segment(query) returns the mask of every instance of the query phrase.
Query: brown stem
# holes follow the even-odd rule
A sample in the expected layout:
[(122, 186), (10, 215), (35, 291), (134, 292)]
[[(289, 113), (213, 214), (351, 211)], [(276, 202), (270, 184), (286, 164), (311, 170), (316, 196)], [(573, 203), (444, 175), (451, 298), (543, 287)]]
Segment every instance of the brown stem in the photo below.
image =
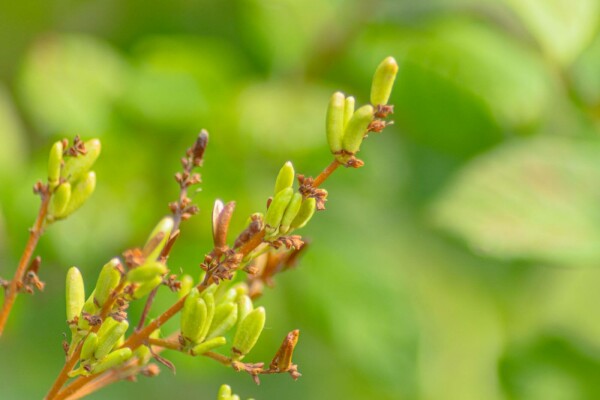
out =
[(30, 230), (29, 238), (14, 275), (9, 287), (6, 292), (6, 296), (0, 314), (0, 336), (1, 336), (18, 293), (18, 287), (22, 280), (31, 257), (36, 247), (43, 230), (44, 221), (48, 210), (49, 202), (51, 195), (46, 192), (42, 192), (42, 202), (34, 226)]
[(335, 160), (329, 164), (315, 179), (313, 183), (313, 187), (319, 187), (341, 164), (336, 160)]
[(173, 350), (180, 351), (182, 350), (181, 345), (179, 342), (172, 340), (164, 339), (152, 338), (147, 339), (148, 343), (148, 344), (161, 347), (166, 348)]
[(152, 306), (153, 302), (154, 299), (158, 290), (161, 285), (159, 285), (150, 292), (147, 299), (142, 313), (140, 317), (140, 320), (135, 330), (140, 331), (144, 326), (148, 315)]
[(210, 358), (217, 361), (226, 366), (230, 366), (231, 364), (231, 358), (228, 357), (214, 352), (208, 351), (210, 352), (203, 353), (202, 355)]

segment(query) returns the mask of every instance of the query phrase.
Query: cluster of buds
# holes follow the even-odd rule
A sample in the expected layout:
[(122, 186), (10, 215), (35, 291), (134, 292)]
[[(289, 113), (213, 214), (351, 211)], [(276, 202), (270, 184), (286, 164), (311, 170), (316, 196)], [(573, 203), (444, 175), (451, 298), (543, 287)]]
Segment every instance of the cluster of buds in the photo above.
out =
[(316, 199), (313, 197), (305, 197), (299, 191), (295, 192), (293, 188), (295, 173), (292, 163), (287, 161), (279, 171), (275, 184), (274, 195), (268, 202), (268, 208), (264, 218), (265, 228), (265, 239), (271, 241), (282, 235), (286, 235), (297, 229), (304, 227), (312, 217), (316, 209)]
[[(217, 400), (240, 400), (240, 398), (237, 394), (233, 394), (230, 386), (223, 384), (219, 389), (217, 396)], [(250, 400), (255, 400), (253, 399), (247, 399)]]
[(376, 71), (372, 82), (370, 103), (355, 110), (355, 99), (351, 96), (346, 97), (342, 92), (335, 92), (330, 99), (326, 119), (326, 133), (330, 149), (339, 163), (349, 167), (359, 167), (364, 164), (354, 156), (359, 151), (363, 140), (369, 132), (379, 132), (389, 124), (381, 119), (386, 117), (393, 112), (393, 106), (388, 106), (388, 102), (398, 69), (398, 65), (393, 57), (388, 57), (380, 63)]
[(84, 204), (93, 192), (96, 184), (96, 173), (90, 170), (101, 152), (101, 142), (97, 139), (93, 139), (83, 142), (76, 136), (70, 148), (66, 139), (54, 143), (51, 149), (48, 162), (48, 189), (51, 199), (46, 219), (47, 223), (62, 219), (67, 217)]

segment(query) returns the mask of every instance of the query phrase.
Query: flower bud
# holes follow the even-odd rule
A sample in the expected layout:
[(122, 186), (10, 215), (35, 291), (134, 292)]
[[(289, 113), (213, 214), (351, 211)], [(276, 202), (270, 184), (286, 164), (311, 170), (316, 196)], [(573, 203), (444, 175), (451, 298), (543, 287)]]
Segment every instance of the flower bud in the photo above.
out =
[(343, 150), (351, 154), (355, 154), (359, 149), (368, 127), (373, 118), (374, 110), (371, 105), (365, 105), (356, 110), (352, 117), (349, 121), (345, 129), (342, 144)]
[(231, 387), (227, 385), (223, 384), (220, 388), (218, 392), (218, 395), (217, 400), (231, 400), (232, 392)]
[(129, 347), (125, 347), (114, 351), (109, 354), (93, 367), (92, 372), (94, 374), (98, 374), (107, 370), (114, 367), (118, 366), (128, 360), (132, 355), (132, 351)]
[(345, 101), (344, 110), (344, 129), (351, 118), (354, 112), (355, 108), (355, 98), (351, 96), (347, 97), (346, 97)]
[(85, 176), (97, 159), (101, 151), (101, 142), (97, 139), (92, 139), (85, 142), (86, 153), (75, 156), (66, 157), (64, 165), (61, 171), (61, 177), (66, 180), (73, 183), (81, 179)]
[[(109, 317), (103, 323), (98, 332), (98, 343), (95, 351), (94, 352), (94, 357), (99, 360), (106, 356), (115, 346), (115, 345), (126, 332), (129, 326), (128, 320), (124, 320), (120, 322), (115, 321), (113, 318)], [(108, 326), (103, 330), (105, 324)]]
[(121, 278), (121, 274), (117, 267), (121, 264), (118, 258), (113, 258), (103, 267), (98, 278), (95, 290), (95, 301), (101, 308), (108, 299), (112, 292), (118, 285)]
[(162, 276), (158, 276), (153, 279), (145, 282), (136, 287), (131, 297), (134, 299), (139, 299), (144, 297), (161, 284), (163, 280)]
[(82, 206), (95, 190), (96, 182), (96, 175), (94, 171), (89, 171), (85, 177), (75, 183), (71, 188), (71, 193), (70, 200), (65, 210), (60, 215), (56, 215), (56, 218), (65, 218)]
[(72, 267), (67, 271), (66, 284), (66, 311), (67, 321), (71, 321), (80, 315), (85, 302), (85, 291), (83, 279), (81, 273), (78, 268)]
[(180, 279), (181, 284), (180, 289), (178, 292), (178, 298), (180, 299), (188, 294), (191, 290), (194, 285), (194, 281), (192, 277), (190, 275), (186, 274), (187, 275), (183, 275)]
[(144, 247), (143, 252), (147, 260), (155, 261), (160, 255), (170, 237), (175, 223), (171, 217), (167, 216), (162, 219), (155, 227), (148, 239)]
[(303, 200), (299, 210), (296, 216), (290, 225), (292, 229), (298, 229), (304, 227), (310, 220), (314, 214), (316, 210), (316, 198), (307, 198)]
[(52, 195), (51, 200), (48, 211), (48, 220), (50, 221), (61, 218), (64, 214), (70, 201), (71, 195), (71, 186), (69, 182), (64, 182), (58, 186)]
[(203, 326), (206, 322), (207, 312), (207, 307), (205, 301), (199, 297), (199, 293), (197, 288), (194, 287), (186, 299), (184, 305), (181, 315), (180, 326), (182, 336), (193, 343), (201, 341), (201, 337)]
[(202, 297), (206, 305), (207, 311), (206, 320), (203, 326), (201, 331), (200, 338), (205, 338), (208, 334), (211, 325), (214, 317), (216, 308), (215, 301), (213, 293), (203, 293)]
[(291, 188), (293, 184), (295, 175), (294, 167), (290, 161), (287, 161), (280, 170), (276, 179), (274, 194), (275, 196), (281, 191), (288, 188)]
[(82, 349), (80, 355), (80, 361), (85, 361), (90, 359), (93, 355), (97, 347), (98, 341), (98, 337), (96, 333), (92, 332), (88, 334), (88, 335), (83, 344)]
[(332, 153), (338, 153), (342, 148), (342, 140), (344, 129), (345, 103), (345, 97), (343, 93), (339, 92), (335, 92), (331, 97), (328, 107), (326, 118), (326, 134), (329, 146)]
[(157, 261), (150, 261), (135, 268), (130, 270), (127, 274), (128, 281), (141, 284), (145, 282), (154, 280), (158, 276), (162, 276), (168, 271), (167, 267), (163, 264)]
[(245, 295), (240, 295), (237, 300), (238, 312), (239, 321), (243, 321), (248, 314), (253, 310), (253, 305), (252, 301), (249, 296), (244, 294)]
[(266, 237), (272, 237), (277, 235), (282, 218), (287, 207), (293, 195), (293, 189), (290, 187), (284, 189), (277, 193), (273, 199), (265, 216), (266, 233), (267, 233)]
[(224, 345), (228, 342), (224, 336), (219, 336), (212, 339), (206, 341), (193, 347), (192, 352), (193, 355), (200, 355), (219, 347)]
[(85, 331), (91, 327), (88, 322), (83, 316), (84, 313), (87, 313), (91, 315), (95, 315), (99, 310), (98, 306), (94, 302), (95, 293), (95, 289), (89, 297), (88, 297), (83, 306), (81, 311), (81, 315), (78, 321), (78, 328)]
[(58, 185), (62, 166), (63, 156), (63, 146), (62, 141), (56, 141), (51, 148), (48, 160), (48, 181), (51, 191)]
[(245, 319), (240, 322), (236, 331), (233, 341), (232, 351), (235, 359), (240, 359), (250, 352), (256, 343), (264, 327), (265, 321), (265, 311), (264, 307), (258, 307), (247, 315)]
[(213, 319), (207, 335), (207, 340), (224, 334), (230, 329), (234, 326), (237, 321), (238, 317), (238, 312), (237, 305), (232, 303), (225, 303), (227, 304), (222, 304), (216, 307)]
[(387, 57), (378, 65), (373, 78), (371, 90), (371, 104), (375, 106), (380, 105), (386, 105), (389, 99), (393, 86), (396, 75), (398, 71), (398, 65), (396, 61), (393, 57)]
[(285, 234), (289, 231), (291, 223), (292, 223), (299, 211), (303, 200), (303, 196), (299, 193), (294, 193), (294, 194), (287, 207), (285, 211), (280, 224), (279, 233), (281, 234)]

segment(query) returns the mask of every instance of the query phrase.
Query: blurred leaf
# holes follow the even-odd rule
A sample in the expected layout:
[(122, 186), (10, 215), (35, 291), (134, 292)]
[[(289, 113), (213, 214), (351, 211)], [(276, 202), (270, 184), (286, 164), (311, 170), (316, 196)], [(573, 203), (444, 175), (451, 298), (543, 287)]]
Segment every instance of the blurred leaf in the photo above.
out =
[(506, 0), (507, 3), (522, 20), (545, 52), (553, 59), (563, 65), (567, 65), (572, 62), (591, 40), (596, 31), (600, 9), (600, 3), (596, 0)]
[(21, 170), (24, 166), (26, 159), (26, 152), (25, 133), (21, 122), (8, 92), (2, 84), (0, 84), (0, 139), (1, 143), (0, 148), (0, 178), (8, 178), (9, 175)]
[(37, 41), (31, 49), (23, 66), (20, 84), (20, 90), (26, 107), (30, 113), (38, 129), (45, 134), (52, 134), (58, 131), (78, 133), (82, 131), (93, 132), (97, 135), (108, 128), (110, 123), (112, 103), (120, 94), (123, 88), (127, 70), (126, 66), (118, 54), (104, 43), (95, 38), (81, 35), (51, 35)]
[(594, 262), (600, 258), (600, 215), (598, 205), (600, 201), (600, 140), (553, 137), (541, 137), (536, 139), (511, 143), (474, 161), (461, 172), (440, 196), (433, 210), (434, 220), (438, 225), (463, 238), (471, 246), (478, 251), (499, 257), (536, 258), (552, 262), (569, 263)]
[(587, 105), (597, 107), (600, 103), (600, 73), (597, 72), (600, 71), (600, 35), (597, 35), (592, 43), (573, 64), (569, 72), (574, 88), (578, 93)]

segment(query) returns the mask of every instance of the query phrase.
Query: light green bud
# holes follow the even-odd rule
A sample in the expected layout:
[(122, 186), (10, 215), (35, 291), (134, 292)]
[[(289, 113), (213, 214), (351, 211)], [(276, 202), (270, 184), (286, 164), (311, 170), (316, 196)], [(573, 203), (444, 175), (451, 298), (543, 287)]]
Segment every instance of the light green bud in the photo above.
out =
[(186, 299), (181, 314), (180, 326), (183, 337), (193, 343), (200, 341), (203, 327), (203, 325), (206, 321), (207, 313), (207, 307), (204, 299), (200, 298), (199, 293), (197, 288), (194, 287)]
[(263, 331), (266, 317), (264, 307), (258, 307), (248, 314), (245, 319), (240, 322), (236, 331), (233, 341), (232, 351), (235, 359), (241, 359), (251, 351)]
[(296, 216), (290, 225), (292, 229), (296, 229), (303, 228), (310, 220), (314, 214), (316, 210), (316, 198), (307, 198), (303, 200), (299, 210)]
[(279, 233), (281, 234), (285, 234), (289, 231), (291, 224), (297, 215), (301, 207), (303, 200), (303, 196), (299, 193), (294, 193), (294, 194), (287, 207), (285, 211), (280, 224)]
[(238, 312), (237, 305), (232, 303), (225, 303), (227, 304), (222, 304), (216, 307), (213, 319), (207, 335), (207, 340), (224, 334), (230, 329), (234, 326), (237, 321), (238, 316)]
[(78, 327), (84, 331), (90, 329), (89, 323), (83, 317), (83, 313), (89, 313), (90, 315), (94, 315), (98, 313), (99, 309), (96, 305), (94, 301), (95, 293), (95, 289), (89, 297), (88, 297), (83, 306), (81, 311), (81, 315), (78, 321)]
[(121, 278), (121, 274), (117, 268), (120, 264), (119, 258), (113, 258), (106, 264), (104, 266), (101, 271), (96, 284), (95, 293), (95, 301), (101, 308), (108, 299), (112, 292), (118, 285)]
[(290, 161), (287, 161), (280, 170), (276, 179), (274, 194), (275, 196), (281, 191), (288, 188), (291, 188), (293, 184), (295, 175), (294, 167)]
[(85, 142), (85, 146), (87, 151), (86, 154), (81, 154), (77, 156), (71, 156), (66, 158), (60, 176), (64, 179), (72, 183), (82, 179), (90, 169), (97, 159), (101, 151), (101, 142), (97, 139), (92, 139)]
[(231, 400), (232, 392), (231, 388), (229, 385), (223, 384), (220, 388), (218, 392), (217, 400)]
[(78, 268), (72, 267), (67, 271), (66, 284), (66, 309), (67, 321), (71, 321), (79, 316), (85, 303), (85, 293), (84, 282), (81, 273)]
[(180, 299), (188, 294), (191, 290), (194, 285), (194, 281), (192, 277), (190, 275), (186, 274), (187, 275), (183, 275), (180, 279), (181, 284), (180, 289), (178, 292), (178, 298)]
[(266, 237), (269, 238), (277, 235), (282, 218), (287, 207), (293, 195), (293, 189), (289, 187), (280, 191), (273, 199), (269, 207), (265, 216), (265, 223)]
[(342, 140), (344, 129), (345, 101), (345, 97), (343, 93), (339, 92), (335, 92), (330, 99), (327, 111), (326, 120), (326, 134), (329, 146), (332, 153), (338, 153), (342, 147)]
[(109, 354), (93, 367), (92, 372), (94, 374), (98, 374), (105, 371), (109, 369), (120, 365), (129, 359), (132, 355), (132, 351), (129, 347), (125, 347), (114, 351)]
[(200, 338), (206, 338), (207, 335), (213, 320), (216, 308), (215, 301), (213, 293), (203, 293), (202, 297), (206, 305), (207, 312), (206, 319), (204, 323), (201, 331)]
[(224, 345), (228, 342), (224, 336), (220, 336), (206, 341), (193, 347), (192, 352), (193, 355), (200, 355), (219, 347)]
[(71, 186), (71, 193), (70, 200), (64, 211), (60, 215), (56, 214), (54, 219), (61, 219), (67, 217), (82, 206), (92, 194), (94, 192), (96, 184), (96, 175), (94, 171), (89, 171), (86, 176)]
[(380, 105), (386, 105), (389, 99), (393, 86), (396, 75), (398, 71), (398, 65), (396, 61), (393, 57), (387, 57), (378, 65), (373, 78), (371, 90), (371, 104), (375, 106)]
[(239, 395), (235, 394), (231, 397), (231, 400), (240, 400), (240, 399)]
[(251, 298), (247, 295), (243, 294), (245, 295), (240, 295), (237, 300), (238, 312), (239, 321), (243, 321), (248, 314), (253, 310), (253, 304)]
[(48, 160), (48, 181), (51, 191), (58, 185), (60, 176), (63, 158), (63, 150), (64, 152), (62, 141), (56, 141), (51, 148)]
[(130, 270), (127, 274), (128, 281), (136, 283), (142, 283), (153, 280), (158, 276), (164, 275), (168, 270), (164, 264), (157, 261), (150, 261), (135, 268)]
[[(346, 97), (345, 101), (344, 112), (344, 129), (351, 118), (354, 112), (355, 108), (355, 98), (351, 96), (347, 97)], [(342, 135), (343, 137), (343, 132)]]
[[(119, 340), (126, 332), (129, 326), (128, 320), (124, 320), (120, 322), (115, 321), (110, 317), (104, 321), (98, 332), (98, 343), (95, 351), (94, 352), (94, 357), (99, 360), (106, 356), (115, 346)], [(107, 325), (107, 329), (103, 329), (105, 324)]]
[(139, 299), (144, 297), (161, 284), (163, 280), (162, 276), (157, 276), (149, 281), (144, 282), (135, 288), (133, 293), (132, 298)]
[(59, 218), (64, 215), (71, 198), (71, 186), (69, 182), (64, 182), (58, 186), (52, 195), (51, 200), (48, 211), (48, 220), (51, 221)]
[(171, 234), (175, 223), (171, 217), (167, 216), (162, 219), (155, 227), (148, 239), (144, 247), (143, 252), (147, 260), (155, 260), (159, 257)]
[(373, 120), (374, 110), (371, 105), (365, 105), (356, 110), (345, 129), (342, 144), (342, 149), (351, 154), (355, 154), (359, 149), (364, 137), (367, 132), (367, 129), (371, 121)]
[(83, 344), (82, 349), (80, 355), (80, 361), (86, 361), (92, 357), (97, 347), (98, 341), (98, 337), (96, 333), (91, 332), (88, 335)]

